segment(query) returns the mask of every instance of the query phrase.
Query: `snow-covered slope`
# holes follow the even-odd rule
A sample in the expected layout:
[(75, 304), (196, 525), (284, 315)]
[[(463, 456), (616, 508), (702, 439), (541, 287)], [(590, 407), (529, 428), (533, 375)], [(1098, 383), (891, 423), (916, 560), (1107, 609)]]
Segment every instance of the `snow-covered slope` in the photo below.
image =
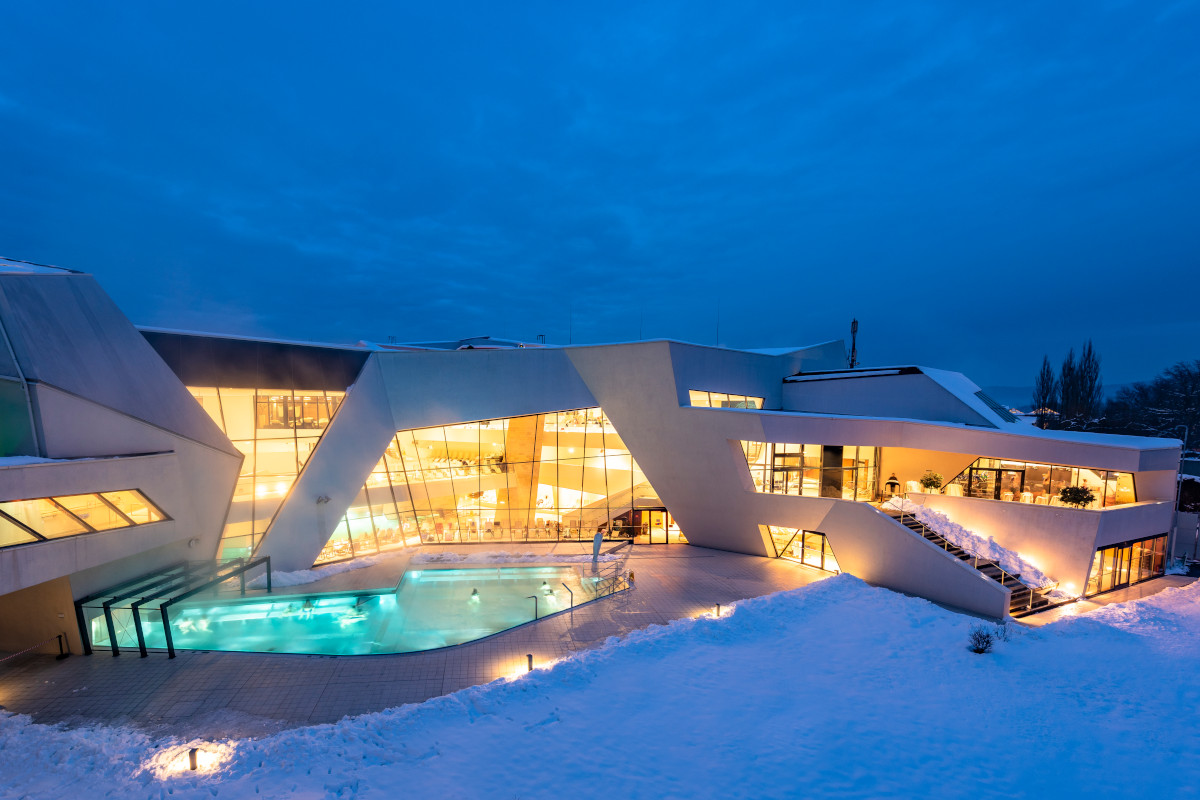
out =
[(842, 575), (790, 592), (742, 602), (726, 618), (684, 620), (649, 629), (517, 679), (477, 687), (420, 704), (250, 740), (202, 743), (200, 774), (185, 771), (187, 742), (155, 739), (119, 726), (69, 730), (31, 724), (27, 717), (0, 715), (0, 796), (56, 797), (70, 785), (121, 798), (497, 797), (501, 798), (622, 797), (1116, 797), (1131, 789), (1112, 766), (1136, 763), (1135, 791), (1142, 796), (1178, 797), (1197, 790), (1192, 768), (1200, 751), (1200, 730), (1193, 717), (1200, 699), (1200, 583), (1032, 630), (1010, 624), (1012, 639), (987, 656), (966, 650), (967, 632), (977, 621)]

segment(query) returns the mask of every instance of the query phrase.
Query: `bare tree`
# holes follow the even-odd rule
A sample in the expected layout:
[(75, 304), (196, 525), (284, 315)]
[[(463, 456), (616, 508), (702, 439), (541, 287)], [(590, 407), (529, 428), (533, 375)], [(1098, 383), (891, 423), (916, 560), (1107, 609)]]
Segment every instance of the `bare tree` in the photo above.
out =
[(1122, 388), (1106, 406), (1103, 429), (1110, 432), (1185, 439), (1189, 447), (1195, 448), (1200, 441), (1200, 360), (1181, 362), (1169, 368), (1150, 382), (1138, 383)]

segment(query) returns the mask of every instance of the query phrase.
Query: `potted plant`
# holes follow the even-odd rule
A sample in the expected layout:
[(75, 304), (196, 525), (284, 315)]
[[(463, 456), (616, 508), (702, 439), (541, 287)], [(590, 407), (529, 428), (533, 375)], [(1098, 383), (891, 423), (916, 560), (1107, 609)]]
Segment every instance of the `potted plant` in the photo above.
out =
[(938, 473), (927, 470), (919, 480), (920, 484), (925, 491), (929, 493), (934, 493), (940, 490), (943, 482), (942, 476)]
[(1068, 486), (1062, 488), (1060, 494), (1060, 500), (1064, 505), (1071, 506), (1078, 508), (1083, 508), (1092, 504), (1096, 500), (1095, 495), (1089, 487), (1081, 486)]

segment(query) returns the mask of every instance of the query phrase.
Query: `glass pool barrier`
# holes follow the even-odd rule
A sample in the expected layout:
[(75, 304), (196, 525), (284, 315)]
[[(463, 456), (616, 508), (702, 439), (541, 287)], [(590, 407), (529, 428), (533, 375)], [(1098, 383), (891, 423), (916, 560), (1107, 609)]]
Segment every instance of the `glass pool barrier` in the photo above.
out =
[[(470, 642), (626, 589), (624, 574), (610, 564), (602, 564), (597, 572), (588, 565), (415, 569), (405, 573), (395, 588), (337, 592), (267, 594), (254, 597), (195, 597), (171, 606), (169, 614), (170, 642), (164, 631), (164, 616), (157, 607), (111, 607), (112, 629), (119, 648), (139, 646), (133, 614), (139, 614), (145, 646), (152, 648), (334, 655), (363, 655), (417, 652)], [(103, 614), (88, 618), (88, 630), (93, 646), (111, 646), (110, 628)]]

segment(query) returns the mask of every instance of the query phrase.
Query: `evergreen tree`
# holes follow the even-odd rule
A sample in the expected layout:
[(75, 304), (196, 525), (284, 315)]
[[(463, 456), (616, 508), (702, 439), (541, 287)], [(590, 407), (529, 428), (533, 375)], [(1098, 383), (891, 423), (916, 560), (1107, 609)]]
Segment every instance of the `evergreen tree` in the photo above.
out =
[(1063, 361), (1056, 379), (1047, 357), (1043, 357), (1043, 363), (1035, 382), (1033, 398), (1038, 427), (1083, 430), (1097, 429), (1103, 409), (1103, 385), (1100, 375), (1100, 359), (1090, 338), (1085, 344), (1077, 361), (1073, 347)]
[(1094, 349), (1091, 339), (1085, 343), (1076, 371), (1077, 389), (1076, 388), (1077, 401), (1076, 415), (1077, 427), (1084, 429), (1093, 429), (1099, 424), (1103, 407), (1103, 385), (1100, 375), (1100, 360)]
[(1042, 366), (1036, 380), (1032, 399), (1034, 412), (1037, 416), (1037, 426), (1043, 429), (1049, 427), (1053, 416), (1057, 416), (1051, 412), (1057, 411), (1059, 387), (1057, 378), (1050, 364), (1048, 357), (1044, 356)]
[(1059, 386), (1059, 394), (1057, 406), (1059, 413), (1059, 417), (1056, 427), (1069, 428), (1074, 427), (1078, 404), (1078, 380), (1074, 349), (1072, 348), (1062, 363), (1058, 382)]

